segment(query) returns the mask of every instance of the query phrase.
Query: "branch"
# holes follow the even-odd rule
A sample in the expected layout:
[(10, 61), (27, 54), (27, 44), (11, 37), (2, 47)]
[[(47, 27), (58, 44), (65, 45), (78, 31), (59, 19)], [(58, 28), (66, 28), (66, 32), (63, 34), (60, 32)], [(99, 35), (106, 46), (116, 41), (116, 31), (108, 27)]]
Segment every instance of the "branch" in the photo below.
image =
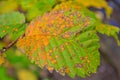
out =
[(6, 46), (4, 47), (0, 50), (0, 54), (1, 54), (5, 52), (10, 48), (13, 46), (14, 46), (14, 45), (20, 38), (24, 37), (25, 34), (24, 34), (17, 39)]

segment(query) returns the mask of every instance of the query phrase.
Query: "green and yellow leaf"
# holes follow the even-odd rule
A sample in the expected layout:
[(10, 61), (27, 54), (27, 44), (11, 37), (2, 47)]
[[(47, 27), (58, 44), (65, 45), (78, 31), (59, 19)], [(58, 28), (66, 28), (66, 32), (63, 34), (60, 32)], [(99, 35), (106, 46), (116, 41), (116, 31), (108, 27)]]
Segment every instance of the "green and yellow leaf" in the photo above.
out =
[(120, 32), (120, 28), (118, 28), (118, 27), (106, 24), (101, 24), (97, 26), (96, 27), (97, 32), (102, 33), (100, 34), (104, 34), (108, 36), (113, 36), (116, 40), (118, 44), (119, 45), (120, 45), (120, 41), (118, 37), (118, 33)]

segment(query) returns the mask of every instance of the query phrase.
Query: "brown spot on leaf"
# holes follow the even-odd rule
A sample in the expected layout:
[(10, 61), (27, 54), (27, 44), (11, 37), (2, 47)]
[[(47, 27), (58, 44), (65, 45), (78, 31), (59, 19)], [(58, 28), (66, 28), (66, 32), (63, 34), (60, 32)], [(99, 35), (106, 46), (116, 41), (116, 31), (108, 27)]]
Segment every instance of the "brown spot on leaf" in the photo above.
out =
[(83, 66), (83, 64), (78, 63), (74, 65), (76, 66), (74, 67), (78, 68), (82, 68)]

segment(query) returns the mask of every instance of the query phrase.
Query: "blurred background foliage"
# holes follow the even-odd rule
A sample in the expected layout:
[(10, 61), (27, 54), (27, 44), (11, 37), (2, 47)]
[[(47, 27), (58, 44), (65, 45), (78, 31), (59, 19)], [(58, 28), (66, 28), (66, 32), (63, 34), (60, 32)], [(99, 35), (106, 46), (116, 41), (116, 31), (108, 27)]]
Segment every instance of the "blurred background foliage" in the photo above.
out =
[[(47, 69), (42, 70), (34, 64), (32, 64), (26, 56), (15, 47), (17, 46), (14, 46), (11, 48), (3, 54), (1, 55), (0, 53), (0, 80), (57, 80), (57, 79), (52, 79), (51, 73), (49, 73), (45, 70)], [(48, 12), (56, 6), (56, 5), (66, 1), (69, 1), (67, 0), (0, 0), (0, 16), (12, 12), (19, 12), (25, 15), (25, 18), (22, 20), (26, 20), (20, 25), (24, 25), (23, 33), (22, 31), (20, 34), (24, 33), (25, 27), (30, 21), (36, 17), (41, 15), (47, 12)], [(97, 17), (105, 23), (107, 23), (120, 27), (120, 15), (119, 17), (120, 11), (120, 0), (74, 0), (80, 3), (84, 6), (86, 7), (95, 13)], [(7, 45), (19, 37), (17, 36), (16, 38), (11, 36), (14, 34), (9, 34), (11, 35), (2, 35), (5, 37), (0, 38), (0, 49)], [(89, 80), (87, 79), (80, 79), (78, 78), (74, 80)], [(71, 80), (69, 78), (67, 79), (64, 80)], [(19, 16), (20, 15), (18, 15), (17, 20)], [(93, 80), (95, 80), (94, 78)], [(115, 80), (117, 80), (116, 78)]]
[[(28, 21), (32, 20), (34, 18), (39, 15), (41, 15), (46, 12), (50, 11), (54, 6), (60, 3), (66, 1), (70, 1), (68, 0), (2, 0), (0, 3), (0, 14), (7, 13), (12, 11), (16, 11), (19, 10), (19, 11), (24, 13)], [(99, 1), (91, 0), (92, 1), (87, 0), (83, 1), (84, 0), (74, 0), (79, 3), (80, 3), (86, 7), (92, 7), (90, 6), (95, 7), (99, 9), (100, 9), (104, 8), (106, 11), (108, 18), (112, 12), (112, 9), (105, 0), (97, 0)]]
[(41, 15), (46, 12), (50, 11), (55, 4), (57, 2), (54, 0), (2, 0), (0, 3), (0, 14), (7, 13), (13, 11), (19, 11), (24, 13), (28, 21), (32, 20), (34, 18), (39, 15)]

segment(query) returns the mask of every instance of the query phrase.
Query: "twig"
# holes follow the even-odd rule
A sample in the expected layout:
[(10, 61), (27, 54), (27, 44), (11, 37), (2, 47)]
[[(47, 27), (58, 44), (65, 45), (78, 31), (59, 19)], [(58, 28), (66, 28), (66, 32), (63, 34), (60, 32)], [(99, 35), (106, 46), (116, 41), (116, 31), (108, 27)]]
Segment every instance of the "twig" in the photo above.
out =
[(26, 34), (24, 34), (17, 39), (6, 46), (4, 47), (0, 50), (0, 54), (1, 54), (5, 52), (10, 48), (13, 46), (14, 46), (15, 43), (21, 38)]

